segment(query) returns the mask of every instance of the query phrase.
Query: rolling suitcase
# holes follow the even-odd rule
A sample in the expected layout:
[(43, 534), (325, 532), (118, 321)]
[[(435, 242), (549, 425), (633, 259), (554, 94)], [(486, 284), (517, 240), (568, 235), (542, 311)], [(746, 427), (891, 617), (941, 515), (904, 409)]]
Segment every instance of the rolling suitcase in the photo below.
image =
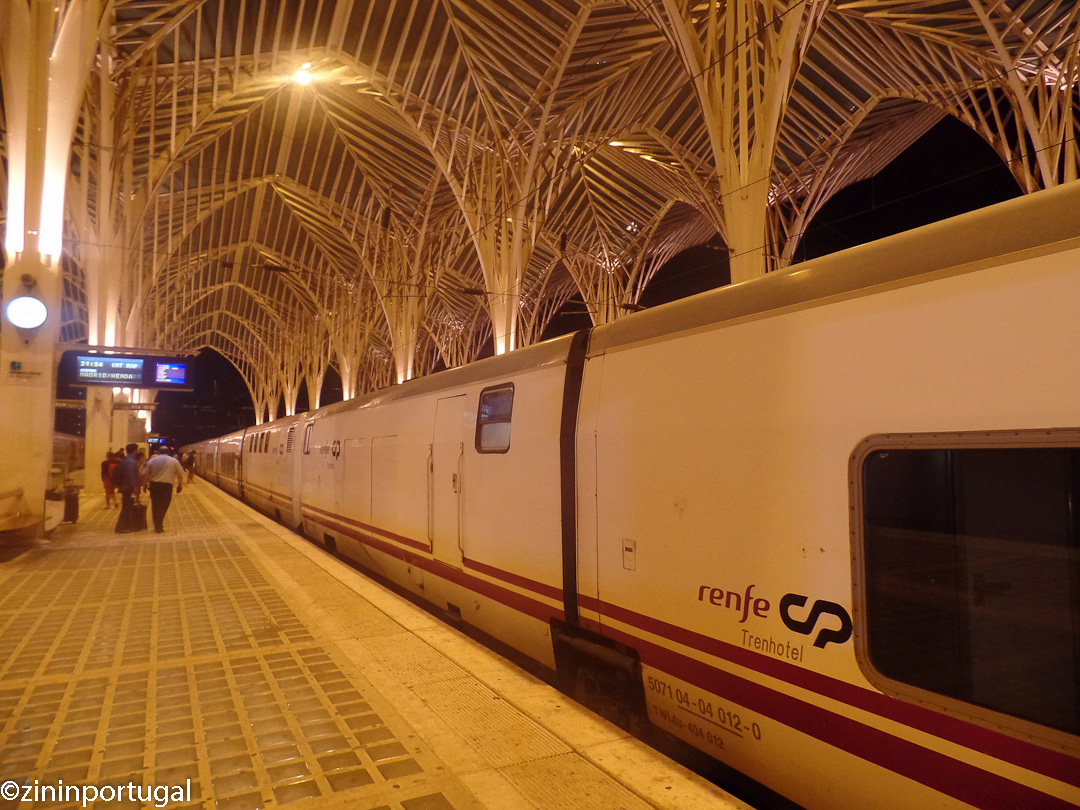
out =
[(63, 523), (77, 523), (79, 515), (79, 491), (80, 487), (73, 485), (70, 481), (65, 482), (65, 493)]
[(147, 530), (147, 504), (135, 504), (133, 507), (131, 523), (131, 530), (136, 531), (142, 531)]

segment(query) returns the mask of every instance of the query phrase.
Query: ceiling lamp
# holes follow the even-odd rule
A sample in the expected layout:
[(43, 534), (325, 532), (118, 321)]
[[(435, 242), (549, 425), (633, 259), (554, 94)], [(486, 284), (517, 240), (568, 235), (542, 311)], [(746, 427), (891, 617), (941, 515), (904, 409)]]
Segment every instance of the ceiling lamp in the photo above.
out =
[(19, 329), (36, 329), (44, 323), (48, 315), (48, 310), (44, 303), (35, 293), (36, 281), (30, 274), (24, 274), (21, 280), (23, 288), (18, 295), (10, 300), (5, 307), (5, 315), (10, 322)]

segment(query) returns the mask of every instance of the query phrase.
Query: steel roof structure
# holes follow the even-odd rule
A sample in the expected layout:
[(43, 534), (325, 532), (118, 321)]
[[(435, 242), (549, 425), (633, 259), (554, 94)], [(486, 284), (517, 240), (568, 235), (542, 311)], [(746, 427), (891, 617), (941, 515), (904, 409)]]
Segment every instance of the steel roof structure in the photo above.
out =
[[(946, 114), (966, 122), (997, 151), (1025, 192), (1076, 179), (1080, 8), (1071, 0), (797, 0), (50, 0), (55, 49), (72, 27), (93, 38), (95, 53), (83, 75), (66, 192), (63, 339), (196, 350), (210, 345), (238, 365), (260, 413), (293, 410), (303, 383), (316, 393), (331, 363), (341, 374), (346, 395), (470, 360), (489, 339), (500, 352), (535, 341), (562, 304), (578, 295), (597, 324), (633, 311), (649, 278), (675, 253), (719, 235), (727, 245), (734, 282), (788, 265), (810, 219), (838, 189), (873, 175)], [(4, 100), (9, 98), (15, 40), (8, 36)], [(11, 0), (4, 24), (40, 0)], [(3, 123), (5, 156), (14, 147), (13, 130)]]

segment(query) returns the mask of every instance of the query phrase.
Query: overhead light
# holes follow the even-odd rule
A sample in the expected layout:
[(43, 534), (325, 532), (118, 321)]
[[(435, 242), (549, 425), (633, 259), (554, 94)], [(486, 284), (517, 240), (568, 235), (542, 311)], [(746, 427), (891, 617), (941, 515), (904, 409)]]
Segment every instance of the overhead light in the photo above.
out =
[(307, 85), (311, 83), (312, 77), (309, 71), (311, 64), (310, 62), (305, 62), (293, 75), (293, 80), (302, 85)]
[(47, 318), (47, 309), (43, 302), (33, 296), (20, 296), (10, 300), (5, 309), (5, 314), (9, 321), (18, 328), (31, 329), (41, 326)]
[(29, 274), (24, 274), (21, 279), (21, 288), (20, 293), (11, 299), (5, 306), (5, 314), (8, 320), (16, 327), (22, 329), (34, 329), (40, 327), (48, 317), (48, 310), (45, 304), (38, 296), (35, 291), (37, 284), (33, 276)]

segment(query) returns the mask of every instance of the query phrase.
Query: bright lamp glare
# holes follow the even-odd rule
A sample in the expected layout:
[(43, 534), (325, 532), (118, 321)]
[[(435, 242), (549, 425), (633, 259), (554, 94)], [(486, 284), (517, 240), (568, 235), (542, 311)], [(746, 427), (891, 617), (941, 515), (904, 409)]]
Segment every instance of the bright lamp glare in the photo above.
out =
[(17, 327), (27, 329), (39, 327), (43, 324), (47, 316), (47, 308), (39, 299), (29, 296), (20, 296), (10, 300), (5, 309), (5, 313), (9, 321)]
[(299, 69), (294, 73), (293, 78), (298, 84), (305, 85), (310, 84), (311, 80), (311, 75), (306, 69)]

